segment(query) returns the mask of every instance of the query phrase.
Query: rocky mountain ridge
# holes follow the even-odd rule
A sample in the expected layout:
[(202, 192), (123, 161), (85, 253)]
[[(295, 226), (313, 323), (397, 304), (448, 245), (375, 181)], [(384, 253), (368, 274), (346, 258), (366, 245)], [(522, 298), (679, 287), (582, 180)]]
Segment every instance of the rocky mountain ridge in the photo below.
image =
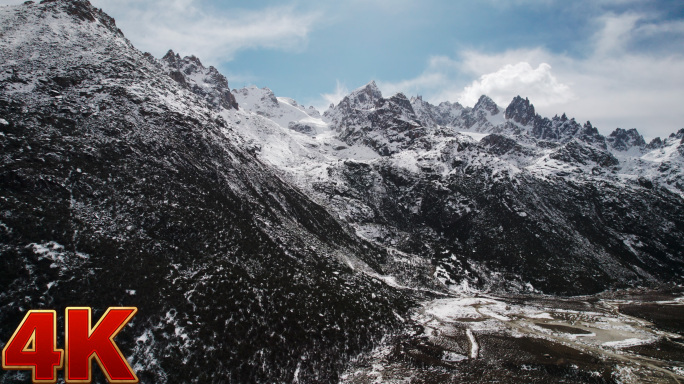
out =
[(381, 93), (375, 82), (371, 82), (365, 86), (356, 90), (344, 98), (338, 104), (324, 113), (324, 117), (328, 120), (338, 133), (338, 138), (350, 145), (358, 143), (368, 146), (383, 156), (394, 154), (414, 146), (419, 146), (423, 147), (427, 144), (423, 139), (427, 132), (420, 124), (408, 99), (403, 94), (399, 93), (387, 99), (383, 98)]
[[(276, 157), (290, 159), (286, 165), (269, 152), (256, 153), (282, 170), (300, 188), (311, 191), (314, 197), (368, 240), (394, 251), (400, 283), (419, 287), (430, 275), (453, 289), (528, 289), (559, 293), (586, 293), (619, 286), (681, 279), (682, 194), (682, 161), (675, 133), (664, 142), (657, 139), (647, 146), (636, 130), (617, 129), (606, 138), (588, 122), (582, 125), (564, 115), (550, 119), (538, 116), (529, 100), (516, 97), (507, 108), (500, 108), (484, 95), (472, 109), (445, 102), (436, 107), (415, 96), (409, 101), (401, 94), (385, 99), (374, 81), (352, 92), (322, 116), (329, 129), (312, 138), (281, 131), (281, 140), (291, 143)], [(409, 261), (414, 267), (410, 272), (400, 267)], [(268, 135), (259, 136), (253, 140), (267, 142)], [(652, 221), (654, 212), (659, 219), (670, 224)], [(591, 269), (594, 278), (582, 274)], [(668, 213), (656, 207), (668, 206)], [(657, 145), (667, 145), (667, 152)]]
[(225, 108), (225, 109), (238, 108), (238, 104), (230, 90), (227, 79), (212, 66), (205, 68), (197, 57), (193, 56), (182, 58), (171, 50), (160, 60), (163, 66), (168, 75), (182, 86), (188, 88), (194, 93), (202, 97), (211, 105), (216, 109)]

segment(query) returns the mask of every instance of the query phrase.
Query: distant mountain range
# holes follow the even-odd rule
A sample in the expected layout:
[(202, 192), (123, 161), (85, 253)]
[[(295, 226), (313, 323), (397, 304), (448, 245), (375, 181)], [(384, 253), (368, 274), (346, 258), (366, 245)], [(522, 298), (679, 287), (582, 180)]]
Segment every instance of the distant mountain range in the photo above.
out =
[(636, 129), (617, 129), (606, 138), (590, 123), (580, 124), (564, 115), (550, 119), (539, 116), (530, 101), (517, 96), (505, 110), (483, 95), (472, 109), (446, 102), (436, 106), (416, 97), (409, 99), (400, 93), (385, 99), (373, 81), (351, 93), (321, 116), (287, 99), (275, 98), (269, 89), (246, 88), (233, 91), (239, 106), (259, 122), (241, 125), (240, 134), (258, 148), (255, 153), (353, 229), (360, 237), (386, 249), (395, 256), (383, 266), (404, 286), (420, 287), (436, 285), (454, 290), (480, 289), (568, 294), (592, 293), (611, 288), (658, 284), (682, 279), (683, 232), (682, 220), (684, 129), (664, 139), (657, 138), (647, 145)]

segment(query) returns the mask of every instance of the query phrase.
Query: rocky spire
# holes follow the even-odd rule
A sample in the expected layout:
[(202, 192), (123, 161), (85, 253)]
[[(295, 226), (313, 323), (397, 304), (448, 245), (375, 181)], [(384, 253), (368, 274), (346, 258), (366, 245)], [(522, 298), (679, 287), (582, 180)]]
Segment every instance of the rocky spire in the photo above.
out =
[(636, 129), (634, 128), (627, 130), (621, 128), (617, 128), (606, 138), (606, 142), (613, 148), (617, 150), (622, 151), (628, 150), (633, 147), (642, 147), (646, 146), (646, 142)]
[[(233, 94), (231, 92), (226, 78), (211, 65), (208, 69), (201, 63), (200, 59), (193, 55), (181, 58), (181, 56), (170, 49), (161, 59), (162, 64), (165, 68), (168, 75), (182, 86), (202, 97), (214, 107), (229, 109), (233, 108), (237, 109), (238, 105)], [(198, 81), (202, 83), (198, 85)]]
[(534, 107), (530, 102), (528, 98), (523, 99), (521, 96), (516, 96), (511, 102), (505, 111), (504, 115), (506, 119), (512, 120), (523, 125), (527, 125), (533, 122), (536, 115)]
[(477, 102), (473, 108), (474, 111), (487, 110), (491, 115), (495, 115), (500, 112), (498, 107), (494, 101), (486, 95), (482, 95)]
[(381, 92), (374, 80), (364, 86), (359, 88), (354, 91), (349, 95), (345, 97), (351, 105), (358, 109), (369, 109), (374, 107), (383, 97)]

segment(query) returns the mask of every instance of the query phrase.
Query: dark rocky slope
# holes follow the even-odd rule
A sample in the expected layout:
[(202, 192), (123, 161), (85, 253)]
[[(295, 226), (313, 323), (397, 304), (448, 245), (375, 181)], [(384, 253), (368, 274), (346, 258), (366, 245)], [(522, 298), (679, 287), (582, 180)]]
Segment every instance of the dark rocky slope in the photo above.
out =
[[(7, 341), (27, 309), (55, 309), (61, 314), (65, 306), (93, 306), (97, 317), (109, 306), (132, 305), (140, 308), (131, 326), (117, 337), (118, 344), (129, 357), (142, 382), (333, 382), (350, 357), (369, 347), (399, 321), (394, 312), (401, 312), (411, 303), (390, 287), (350, 268), (352, 264), (378, 266), (383, 252), (351, 235), (322, 208), (282, 180), (244, 148), (230, 126), (212, 112), (214, 106), (172, 80), (158, 61), (134, 49), (108, 17), (85, 1), (46, 1), (0, 9), (0, 204), (0, 340)], [(27, 377), (22, 373), (1, 371), (0, 382), (13, 382)]]
[[(362, 226), (376, 225), (384, 228), (374, 240), (408, 253), (422, 256), (438, 268), (436, 276), (448, 285), (468, 284), (479, 289), (510, 290), (536, 289), (546, 293), (573, 294), (593, 293), (612, 288), (680, 281), (683, 269), (684, 213), (681, 198), (662, 188), (635, 184), (626, 189), (600, 181), (551, 179), (541, 180), (528, 176), (491, 178), (497, 169), (490, 165), (474, 167), (464, 163), (446, 177), (429, 173), (417, 176), (383, 161), (367, 166), (346, 162), (335, 170), (347, 189), (320, 184), (315, 187), (339, 203), (339, 211), (350, 205), (363, 205), (370, 214), (351, 219)], [(476, 146), (465, 151), (485, 152), (486, 148)]]

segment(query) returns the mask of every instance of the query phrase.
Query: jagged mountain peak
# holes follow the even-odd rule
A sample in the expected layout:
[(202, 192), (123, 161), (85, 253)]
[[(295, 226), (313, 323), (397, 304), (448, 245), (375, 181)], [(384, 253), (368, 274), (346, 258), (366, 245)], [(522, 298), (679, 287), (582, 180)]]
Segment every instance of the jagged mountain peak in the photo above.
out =
[(390, 97), (388, 100), (391, 102), (396, 103), (402, 106), (404, 109), (409, 110), (413, 113), (414, 112), (410, 101), (406, 95), (400, 92), (398, 92)]
[(410, 118), (415, 118), (415, 113), (412, 105), (415, 100), (422, 102), (422, 97), (419, 99), (413, 98), (409, 99), (404, 93), (398, 92), (385, 99), (375, 81), (371, 81), (365, 85), (356, 89), (342, 99), (338, 105), (325, 112), (328, 116), (332, 116), (349, 113), (354, 110), (367, 111), (371, 111), (377, 108), (382, 108), (392, 110), (401, 115), (410, 115)]
[(670, 137), (677, 138), (684, 140), (684, 128), (683, 128), (678, 131), (679, 132), (673, 133), (670, 136)]
[(444, 108), (457, 107), (462, 109), (464, 107), (460, 103), (456, 102), (453, 103), (449, 101), (442, 101), (437, 106), (424, 99), (422, 95), (413, 96), (409, 99), (412, 104), (418, 104), (427, 105), (433, 108)]
[(179, 62), (181, 59), (180, 55), (176, 53), (171, 49), (160, 59), (168, 63), (173, 63), (175, 66), (175, 63)]
[(533, 121), (531, 129), (529, 133), (537, 139), (566, 143), (572, 140), (576, 139), (604, 150), (606, 149), (606, 142), (605, 137), (600, 134), (597, 129), (588, 122), (582, 125), (573, 118), (568, 118), (564, 112), (561, 116), (557, 115), (550, 119), (536, 114)]
[(201, 97), (206, 101), (215, 109), (226, 108), (224, 109), (238, 108), (238, 104), (230, 90), (227, 78), (223, 75), (213, 66), (206, 68), (198, 57), (193, 55), (182, 57), (171, 49), (159, 60), (169, 76), (183, 87), (191, 91)]
[(505, 118), (512, 120), (523, 125), (527, 125), (533, 122), (536, 117), (536, 113), (533, 104), (531, 104), (528, 98), (524, 99), (519, 95), (514, 98), (506, 109), (504, 113)]
[(651, 150), (655, 149), (662, 148), (663, 144), (663, 140), (659, 137), (655, 137), (657, 138), (652, 139), (646, 146), (647, 149)]
[(478, 101), (473, 108), (473, 111), (477, 112), (482, 110), (488, 112), (492, 115), (496, 115), (500, 112), (498, 107), (496, 103), (489, 97), (483, 94), (478, 100)]
[(379, 88), (376, 83), (375, 80), (372, 80), (368, 82), (368, 83), (361, 87), (357, 88), (357, 90), (362, 89), (368, 89), (373, 91), (374, 92), (380, 92)]
[(628, 150), (633, 147), (642, 148), (646, 146), (646, 143), (642, 135), (634, 128), (626, 130), (622, 128), (617, 128), (606, 138), (606, 142), (613, 148), (619, 151), (624, 151)]
[(207, 69), (202, 65), (201, 61), (194, 56), (188, 56), (182, 57), (177, 53), (172, 50), (170, 50), (161, 58), (161, 62), (170, 69), (171, 69), (183, 72), (187, 75), (189, 75), (200, 70)]
[[(162, 58), (161, 60), (171, 66), (181, 69), (185, 66), (190, 64), (195, 66), (199, 69), (206, 69), (199, 58), (193, 55), (182, 57), (177, 53), (170, 49)], [(215, 72), (216, 70), (212, 65), (212, 67), (209, 68), (213, 68)]]
[(343, 98), (338, 105), (332, 107), (325, 112), (324, 117), (329, 124), (339, 133), (338, 138), (350, 145), (361, 143), (369, 146), (377, 153), (383, 156), (388, 156), (399, 152), (410, 147), (427, 145), (423, 139), (426, 133), (413, 108), (411, 101), (402, 93), (398, 93), (388, 98), (383, 98), (382, 94), (374, 80), (355, 90)]
[(382, 94), (375, 81), (371, 81), (363, 86), (356, 89), (342, 99), (337, 105), (332, 105), (324, 114), (324, 118), (336, 125), (344, 116), (348, 115), (355, 110), (374, 110), (383, 100)]
[(420, 95), (416, 95), (418, 96), (412, 96), (409, 100), (410, 103), (417, 114), (419, 114), (419, 111), (425, 111), (432, 110), (436, 109), (436, 107), (423, 99), (424, 98)]
[(411, 97), (410, 102), (417, 117), (423, 126), (428, 127), (435, 128), (439, 126), (451, 126), (458, 123), (466, 109), (459, 103), (457, 102), (454, 103), (447, 101), (440, 102), (438, 105), (434, 105), (429, 102), (424, 100), (422, 95)]
[(340, 104), (346, 101), (349, 105), (351, 107), (358, 109), (370, 109), (375, 107), (376, 105), (383, 97), (383, 96), (374, 79), (365, 85), (355, 90), (346, 96)]

